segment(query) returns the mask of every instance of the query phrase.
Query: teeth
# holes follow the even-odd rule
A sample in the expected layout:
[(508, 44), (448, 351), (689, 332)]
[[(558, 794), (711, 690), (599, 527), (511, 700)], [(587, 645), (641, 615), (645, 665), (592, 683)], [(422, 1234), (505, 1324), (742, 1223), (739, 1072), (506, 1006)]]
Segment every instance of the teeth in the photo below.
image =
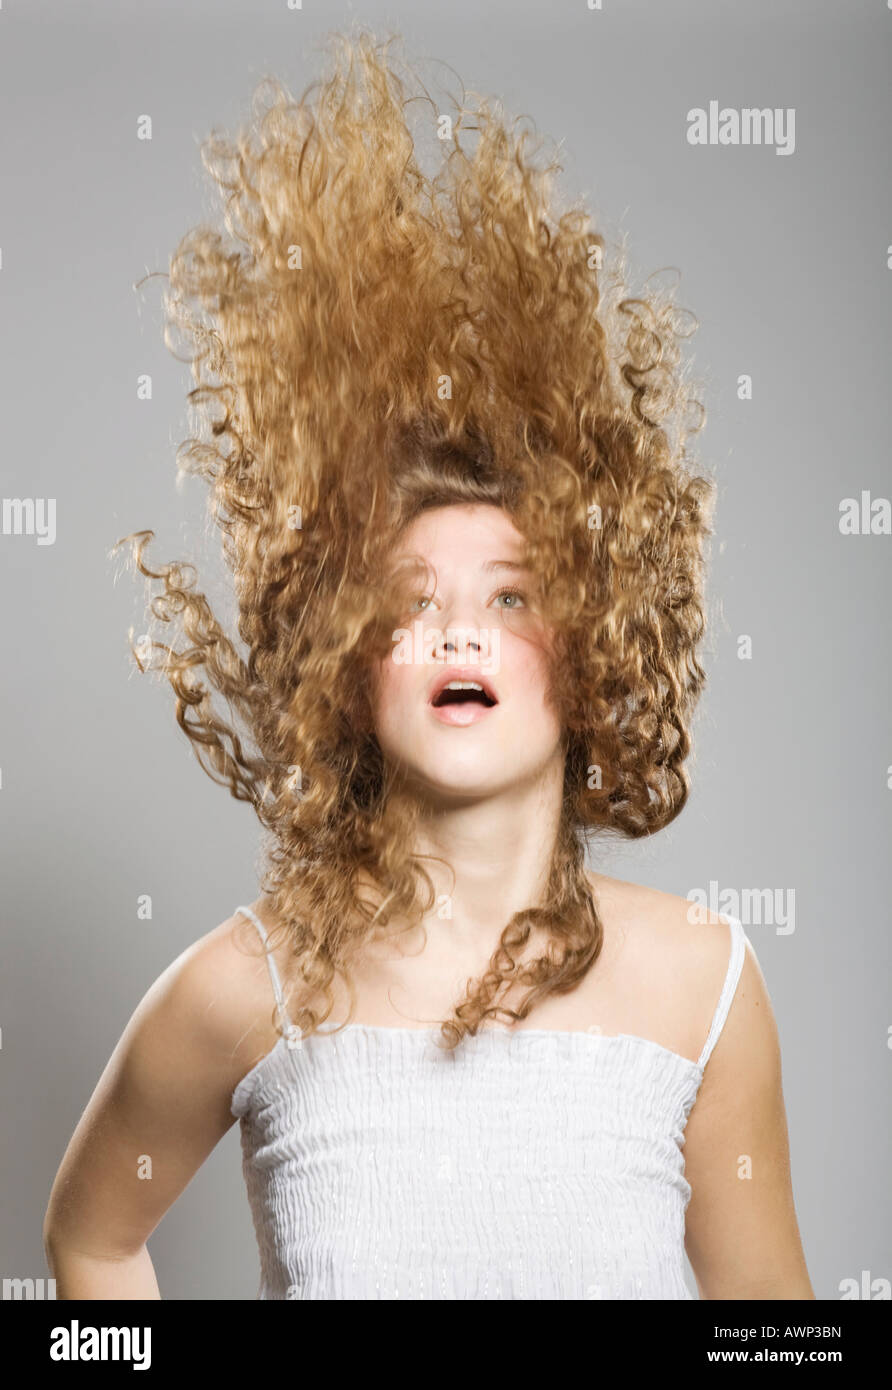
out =
[(448, 683), (444, 688), (452, 690), (473, 689), (483, 692), (483, 688), (481, 684), (471, 681), (463, 681), (455, 680)]

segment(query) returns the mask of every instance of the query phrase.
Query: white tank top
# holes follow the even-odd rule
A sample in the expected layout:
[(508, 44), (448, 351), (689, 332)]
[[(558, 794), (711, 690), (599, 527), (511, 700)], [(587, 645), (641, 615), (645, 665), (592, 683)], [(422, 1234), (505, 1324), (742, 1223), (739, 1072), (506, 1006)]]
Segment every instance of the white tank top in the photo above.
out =
[[(710, 1055), (723, 1027), (739, 979), (747, 939), (739, 920), (725, 915), (731, 927), (730, 962), (708, 1035), (697, 1063), (643, 1037), (573, 1031), (488, 1029), (464, 1039), (453, 1055), (436, 1048), (437, 1030), (355, 1024), (303, 1038), (289, 1019), (273, 955), (266, 955), (282, 1034), (275, 1046), (236, 1086), (230, 1112), (240, 1120), (243, 1170), (260, 1254), (260, 1299), (691, 1299), (683, 1277), (685, 1213), (691, 1190), (684, 1176), (684, 1130)], [(267, 932), (250, 907), (241, 907), (265, 942)]]

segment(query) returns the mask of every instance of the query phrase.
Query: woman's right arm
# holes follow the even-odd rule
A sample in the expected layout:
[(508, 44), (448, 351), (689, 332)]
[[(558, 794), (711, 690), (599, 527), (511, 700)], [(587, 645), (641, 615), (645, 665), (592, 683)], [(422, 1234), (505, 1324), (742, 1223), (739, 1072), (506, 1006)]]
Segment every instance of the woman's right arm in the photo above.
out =
[(44, 1245), (59, 1299), (157, 1299), (161, 1297), (146, 1241), (234, 1120), (229, 1110), (233, 1088), (277, 1039), (269, 1019), (271, 1002), (261, 993), (267, 965), (237, 949), (233, 939), (233, 919), (227, 920), (180, 955), (153, 984), (130, 1019), (73, 1134), (53, 1184), (44, 1223)]

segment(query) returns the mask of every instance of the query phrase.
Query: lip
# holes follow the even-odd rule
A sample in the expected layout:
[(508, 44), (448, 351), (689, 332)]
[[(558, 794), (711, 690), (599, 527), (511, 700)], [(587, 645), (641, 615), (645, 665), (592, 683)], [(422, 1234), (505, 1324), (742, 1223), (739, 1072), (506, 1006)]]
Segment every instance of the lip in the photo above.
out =
[[(491, 714), (498, 706), (498, 695), (492, 683), (476, 666), (447, 666), (438, 672), (430, 686), (428, 694), (428, 706), (432, 715), (441, 723), (454, 726), (465, 726), (478, 722)], [(472, 681), (480, 684), (488, 697), (495, 702), (491, 707), (471, 701), (465, 704), (452, 704), (436, 707), (433, 702), (443, 689), (453, 680)]]

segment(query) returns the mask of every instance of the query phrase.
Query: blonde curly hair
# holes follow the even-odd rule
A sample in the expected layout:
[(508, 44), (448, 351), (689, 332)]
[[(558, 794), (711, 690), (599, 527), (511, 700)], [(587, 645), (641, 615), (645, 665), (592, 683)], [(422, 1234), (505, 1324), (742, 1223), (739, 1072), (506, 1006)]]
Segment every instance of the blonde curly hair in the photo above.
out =
[[(554, 643), (550, 683), (566, 746), (563, 806), (543, 902), (512, 915), (485, 972), (441, 1025), (442, 1045), (451, 1050), (489, 1018), (524, 1019), (545, 996), (574, 989), (598, 957), (604, 932), (584, 861), (594, 831), (644, 837), (672, 822), (688, 799), (689, 721), (706, 676), (696, 654), (705, 629), (701, 576), (714, 485), (690, 470), (687, 443), (705, 418), (680, 361), (686, 319), (667, 291), (628, 296), (621, 252), (609, 278), (602, 262), (605, 243), (582, 206), (558, 210), (551, 186), (556, 160), (542, 167), (497, 103), (454, 101), (454, 115), (440, 112), (411, 69), (401, 77), (389, 40), (335, 34), (332, 69), (296, 102), (275, 77), (256, 88), (249, 129), (204, 143), (202, 157), (224, 198), (228, 245), (217, 227), (200, 225), (183, 238), (170, 260), (166, 321), (192, 346), (192, 402), (203, 428), (179, 448), (183, 468), (206, 479), (237, 601), (237, 638), (220, 625), (189, 564), (147, 565), (148, 530), (124, 537), (138, 572), (161, 585), (150, 611), (181, 640), (147, 641), (132, 650), (140, 669), (160, 669), (176, 695), (176, 717), (207, 774), (254, 807), (268, 834), (262, 876), (279, 939), (289, 937), (297, 987), (293, 1016), (304, 1035), (312, 1034), (333, 1008), (332, 983), (374, 934), (394, 923), (417, 924), (434, 903), (433, 881), (412, 849), (419, 811), (376, 742), (369, 696), (369, 665), (390, 651), (401, 599), (387, 562), (404, 527), (426, 507), (472, 501), (503, 507), (525, 539)], [(434, 174), (423, 173), (407, 117), (420, 100), (443, 156)], [(548, 938), (545, 952), (521, 961), (534, 929)], [(516, 1009), (504, 1007), (504, 995), (518, 986), (526, 990)]]

